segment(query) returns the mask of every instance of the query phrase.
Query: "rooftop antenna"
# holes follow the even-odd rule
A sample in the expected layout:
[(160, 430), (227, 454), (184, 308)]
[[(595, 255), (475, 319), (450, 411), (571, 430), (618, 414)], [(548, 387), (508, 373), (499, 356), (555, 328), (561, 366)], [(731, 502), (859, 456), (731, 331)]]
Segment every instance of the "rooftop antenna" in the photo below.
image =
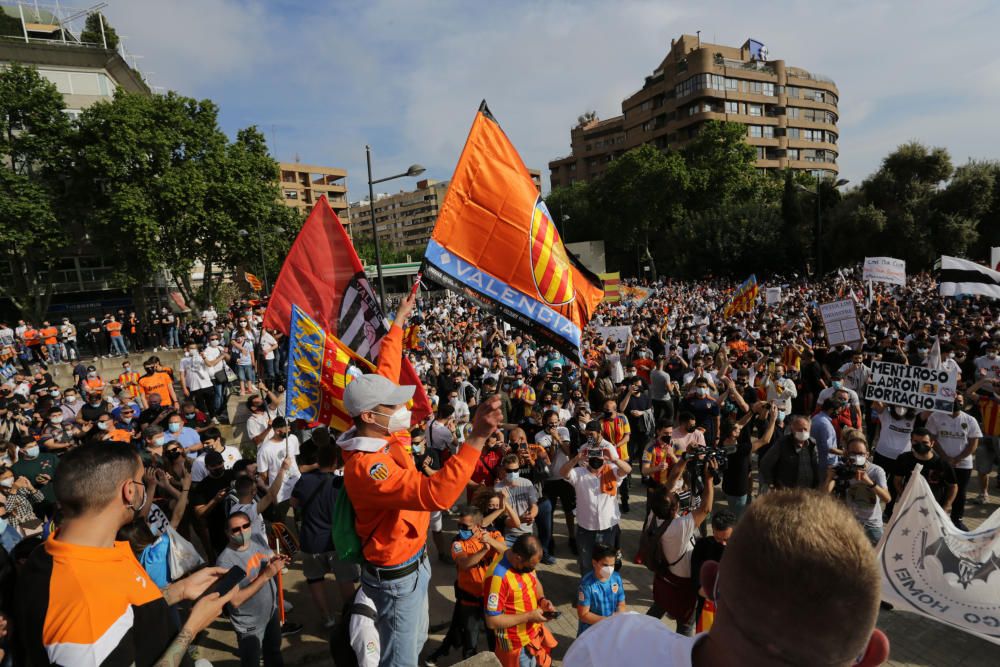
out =
[(696, 31), (697, 41), (697, 47), (695, 47), (699, 49), (701, 48), (701, 44), (700, 39), (701, 30), (697, 30), (699, 31)]

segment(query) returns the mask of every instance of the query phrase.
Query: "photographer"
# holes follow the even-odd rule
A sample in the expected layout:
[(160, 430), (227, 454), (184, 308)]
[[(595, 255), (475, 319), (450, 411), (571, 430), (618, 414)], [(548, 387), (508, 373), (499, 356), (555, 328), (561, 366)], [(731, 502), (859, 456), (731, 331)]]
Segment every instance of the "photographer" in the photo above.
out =
[(883, 530), (882, 513), (882, 504), (890, 501), (885, 472), (881, 467), (871, 462), (867, 443), (859, 430), (848, 434), (845, 449), (845, 456), (840, 464), (827, 470), (826, 490), (841, 497), (854, 514), (872, 544), (876, 545), (881, 538)]
[[(667, 567), (666, 572), (654, 578), (653, 595), (654, 603), (646, 614), (659, 618), (665, 613), (677, 622), (676, 633), (690, 637), (693, 633), (697, 600), (697, 587), (691, 573), (691, 564), (698, 528), (710, 513), (714, 502), (714, 483), (718, 466), (716, 459), (709, 457), (704, 464), (704, 496), (699, 506), (692, 511), (686, 513), (678, 493), (669, 493), (666, 497), (666, 506), (658, 513), (668, 517), (669, 524), (659, 541)], [(682, 475), (691, 463), (685, 456), (671, 471), (665, 488), (672, 488), (677, 479)], [(655, 509), (649, 520), (657, 522)]]

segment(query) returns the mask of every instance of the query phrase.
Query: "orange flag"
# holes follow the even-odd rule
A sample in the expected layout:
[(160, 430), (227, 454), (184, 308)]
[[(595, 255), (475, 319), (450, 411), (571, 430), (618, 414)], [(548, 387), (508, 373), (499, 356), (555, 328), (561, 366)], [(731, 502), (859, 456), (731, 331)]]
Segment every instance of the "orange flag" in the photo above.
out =
[(424, 274), (437, 283), (482, 302), (502, 318), (571, 357), (580, 359), (581, 331), (604, 296), (603, 283), (564, 248), (557, 228), (519, 155), (483, 102), (478, 112), (449, 186), (424, 258)]
[(254, 291), (259, 292), (262, 290), (262, 281), (253, 274), (245, 271), (245, 279)]

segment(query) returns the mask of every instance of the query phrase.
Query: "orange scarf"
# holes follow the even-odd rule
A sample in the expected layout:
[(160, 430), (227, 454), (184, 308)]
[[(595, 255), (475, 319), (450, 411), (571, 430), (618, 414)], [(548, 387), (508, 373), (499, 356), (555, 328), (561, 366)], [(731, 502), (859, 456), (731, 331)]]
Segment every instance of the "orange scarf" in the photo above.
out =
[(602, 492), (613, 497), (617, 495), (618, 482), (614, 467), (609, 464), (605, 464), (600, 471), (601, 489)]

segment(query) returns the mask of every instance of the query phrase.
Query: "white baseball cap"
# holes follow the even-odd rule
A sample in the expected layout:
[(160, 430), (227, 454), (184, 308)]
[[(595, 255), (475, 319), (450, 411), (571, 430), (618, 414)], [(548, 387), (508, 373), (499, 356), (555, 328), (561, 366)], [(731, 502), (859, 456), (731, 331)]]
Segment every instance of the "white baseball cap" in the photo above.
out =
[(363, 412), (372, 410), (380, 405), (397, 405), (405, 403), (410, 400), (415, 392), (416, 387), (411, 385), (398, 386), (390, 380), (378, 374), (366, 374), (351, 381), (345, 389), (343, 402), (345, 408), (350, 416), (357, 417)]

